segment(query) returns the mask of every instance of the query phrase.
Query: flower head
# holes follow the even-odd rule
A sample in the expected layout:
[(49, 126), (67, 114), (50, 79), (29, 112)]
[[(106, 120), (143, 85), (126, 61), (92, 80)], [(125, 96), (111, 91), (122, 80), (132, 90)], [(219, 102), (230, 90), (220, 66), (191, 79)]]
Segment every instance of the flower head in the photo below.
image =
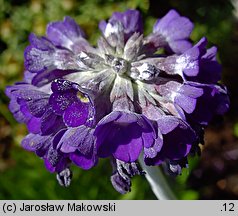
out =
[(69, 186), (72, 174), (69, 168), (72, 162), (84, 170), (89, 169), (97, 164), (99, 158), (109, 157), (112, 161), (113, 171), (111, 179), (113, 185), (116, 190), (122, 193), (130, 192), (131, 178), (135, 175), (145, 174), (136, 163), (141, 154), (147, 166), (166, 164), (171, 174), (179, 174), (182, 167), (187, 166), (187, 156), (198, 149), (198, 144), (202, 141), (201, 131), (215, 115), (222, 115), (228, 110), (229, 102), (226, 88), (218, 83), (221, 76), (221, 67), (216, 59), (217, 48), (213, 47), (206, 50), (207, 38), (203, 38), (194, 46), (189, 38), (193, 28), (193, 23), (187, 18), (181, 16), (173, 9), (155, 23), (152, 33), (147, 36), (143, 35), (142, 17), (137, 10), (128, 10), (124, 12), (115, 12), (108, 21), (101, 21), (99, 25), (102, 35), (98, 40), (97, 47), (91, 46), (85, 38), (85, 34), (72, 18), (67, 17), (62, 21), (50, 23), (47, 27), (47, 33), (45, 37), (38, 37), (33, 34), (29, 35), (30, 44), (25, 50), (25, 76), (23, 81), (7, 88), (6, 93), (11, 100), (9, 107), (15, 118), (28, 126), (29, 134), (22, 140), (22, 146), (27, 150), (34, 152), (45, 161), (46, 168), (52, 172), (56, 172), (59, 183), (64, 186)]

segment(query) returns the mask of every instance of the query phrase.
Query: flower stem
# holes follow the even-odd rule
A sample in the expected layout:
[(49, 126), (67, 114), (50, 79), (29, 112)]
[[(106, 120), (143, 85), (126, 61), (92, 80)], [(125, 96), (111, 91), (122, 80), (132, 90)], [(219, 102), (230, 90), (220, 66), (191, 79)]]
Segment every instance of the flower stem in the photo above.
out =
[(149, 166), (145, 165), (144, 161), (142, 157), (140, 157), (139, 160), (140, 164), (142, 168), (146, 173), (146, 175), (145, 175), (148, 181), (151, 186), (152, 190), (157, 198), (160, 200), (175, 200), (176, 198), (175, 194), (174, 194), (169, 185), (164, 175), (159, 167)]

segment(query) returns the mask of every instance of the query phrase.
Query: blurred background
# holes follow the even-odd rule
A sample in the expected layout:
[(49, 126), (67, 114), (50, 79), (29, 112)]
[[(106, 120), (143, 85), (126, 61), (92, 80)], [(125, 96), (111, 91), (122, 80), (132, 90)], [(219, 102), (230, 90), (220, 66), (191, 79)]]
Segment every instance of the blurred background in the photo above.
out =
[(231, 109), (225, 116), (214, 119), (210, 126), (206, 128), (205, 139), (201, 157), (189, 158), (190, 168), (183, 171), (182, 175), (169, 180), (179, 199), (238, 199), (238, 193), (238, 62), (238, 1), (218, 0), (180, 0), (130, 0), (126, 1), (120, 0), (0, 0), (0, 199), (156, 199), (151, 190), (149, 185), (144, 177), (134, 177), (132, 181), (132, 192), (122, 196), (114, 190), (110, 182), (111, 168), (109, 160), (101, 160), (98, 166), (88, 171), (83, 171), (73, 165), (74, 176), (71, 186), (67, 188), (63, 188), (58, 185), (54, 175), (46, 171), (42, 161), (32, 153), (27, 152), (20, 147), (21, 140), (27, 133), (26, 127), (16, 122), (8, 110), (8, 99), (3, 92), (6, 86), (22, 79), (23, 75), (23, 52), (28, 43), (28, 36), (31, 31), (39, 35), (44, 35), (47, 23), (53, 21), (62, 20), (65, 15), (73, 16), (88, 35), (88, 39), (92, 44), (96, 44), (96, 40), (100, 33), (97, 27), (99, 20), (108, 19), (114, 11), (123, 11), (129, 8), (136, 8), (143, 14), (145, 33), (148, 34), (157, 18), (166, 14), (168, 10), (174, 8), (182, 15), (190, 18), (195, 23), (195, 28), (192, 34), (192, 38), (196, 43), (203, 35), (209, 39), (209, 46), (216, 44), (218, 48), (218, 58), (223, 66), (223, 74), (222, 81), (228, 88), (231, 100)]

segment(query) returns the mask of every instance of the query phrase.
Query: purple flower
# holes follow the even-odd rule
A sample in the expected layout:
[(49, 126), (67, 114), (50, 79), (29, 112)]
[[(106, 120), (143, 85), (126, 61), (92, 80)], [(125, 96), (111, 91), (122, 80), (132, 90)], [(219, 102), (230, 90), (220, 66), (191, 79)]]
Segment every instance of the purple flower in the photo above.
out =
[(68, 155), (64, 154), (63, 154), (55, 148), (56, 145), (62, 135), (64, 131), (61, 131), (57, 133), (59, 134), (54, 134), (47, 136), (43, 136), (36, 134), (29, 134), (23, 139), (22, 144), (23, 148), (29, 151), (35, 152), (36, 154), (44, 160), (46, 168), (51, 172), (60, 172), (67, 168), (70, 163), (70, 161)]
[(65, 48), (75, 53), (77, 53), (83, 50), (87, 50), (88, 43), (85, 38), (85, 35), (83, 31), (71, 17), (65, 17), (63, 22), (54, 22), (50, 23), (47, 27), (47, 38), (56, 46), (61, 46), (59, 47)]
[(182, 158), (186, 157), (189, 153), (194, 142), (196, 142), (196, 136), (194, 130), (186, 123), (180, 119), (171, 116), (167, 116), (157, 120), (156, 124), (157, 134), (157, 138), (152, 146), (148, 146), (144, 151), (145, 155), (145, 161), (147, 165), (158, 165), (167, 159), (174, 161), (179, 160)]
[[(145, 144), (148, 145), (152, 145), (155, 135), (153, 128), (150, 122), (145, 116), (133, 113), (123, 112), (119, 111), (115, 111), (104, 117), (101, 121), (99, 121), (94, 133), (97, 138), (98, 157), (108, 157), (112, 155), (115, 159), (120, 160), (126, 162), (135, 162), (138, 158)], [(107, 135), (110, 134), (110, 136)]]
[(147, 39), (150, 44), (156, 49), (160, 48), (164, 48), (171, 52), (179, 54), (183, 53), (183, 52), (192, 47), (192, 44), (189, 39), (191, 33), (193, 29), (193, 24), (188, 18), (180, 16), (175, 10), (170, 10), (164, 17), (158, 20), (155, 24), (153, 28), (153, 33), (149, 35)]
[(89, 124), (91, 117), (93, 120), (94, 114), (94, 109), (92, 104), (89, 98), (84, 97), (85, 102), (84, 103), (80, 97), (83, 97), (82, 92), (78, 85), (65, 80), (61, 80), (57, 79), (58, 80), (53, 81), (51, 87), (53, 93), (51, 95), (49, 99), (49, 104), (50, 104), (52, 108), (54, 113), (63, 117), (64, 122), (66, 126), (71, 127), (75, 127), (86, 124)]
[(10, 99), (9, 109), (18, 121), (27, 125), (29, 133), (22, 141), (22, 145), (26, 150), (31, 151), (44, 160), (46, 168), (51, 172), (56, 172), (59, 184), (63, 186), (69, 186), (72, 176), (70, 169), (72, 163), (85, 170), (89, 169), (96, 165), (100, 158), (111, 158), (113, 171), (111, 181), (114, 188), (122, 194), (130, 191), (132, 176), (145, 174), (138, 165), (138, 159), (141, 155), (146, 165), (151, 166), (166, 165), (168, 173), (175, 175), (180, 174), (182, 168), (188, 165), (187, 156), (199, 151), (199, 143), (203, 142), (202, 136), (204, 128), (215, 115), (222, 115), (229, 109), (229, 101), (226, 88), (217, 82), (221, 79), (221, 67), (216, 58), (216, 46), (206, 50), (207, 38), (202, 38), (195, 46), (189, 38), (193, 28), (193, 23), (187, 18), (181, 16), (173, 9), (155, 23), (152, 33), (147, 36), (143, 36), (143, 28), (142, 17), (137, 10), (128, 10), (124, 12), (115, 12), (108, 21), (101, 21), (99, 27), (103, 35), (98, 39), (97, 48), (93, 47), (87, 42), (83, 31), (72, 18), (67, 17), (62, 21), (49, 23), (45, 37), (38, 37), (33, 34), (29, 36), (30, 44), (25, 50), (25, 67), (24, 80), (6, 88), (6, 93)]
[(140, 11), (132, 10), (126, 10), (128, 11), (122, 13), (118, 12), (113, 13), (112, 17), (109, 20), (107, 24), (104, 20), (99, 23), (99, 27), (102, 32), (106, 37), (111, 34), (113, 33), (117, 33), (118, 29), (119, 27), (120, 29), (120, 24), (123, 31), (125, 39), (126, 40), (127, 40), (136, 32), (137, 32), (141, 34), (143, 33), (143, 23), (142, 18), (139, 12)]

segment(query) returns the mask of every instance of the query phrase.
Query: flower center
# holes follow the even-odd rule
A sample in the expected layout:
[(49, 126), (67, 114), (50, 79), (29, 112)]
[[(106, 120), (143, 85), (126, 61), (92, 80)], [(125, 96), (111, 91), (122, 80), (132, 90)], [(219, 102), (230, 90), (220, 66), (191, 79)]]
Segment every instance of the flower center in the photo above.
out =
[(120, 75), (124, 74), (125, 73), (129, 70), (130, 65), (129, 62), (124, 59), (119, 57), (115, 57), (111, 55), (106, 54), (105, 56), (105, 60), (108, 65), (110, 65), (114, 72), (115, 72)]
[(114, 58), (114, 60), (112, 62), (112, 67), (115, 72), (121, 75), (125, 73), (128, 69), (128, 62), (125, 60), (121, 58)]

